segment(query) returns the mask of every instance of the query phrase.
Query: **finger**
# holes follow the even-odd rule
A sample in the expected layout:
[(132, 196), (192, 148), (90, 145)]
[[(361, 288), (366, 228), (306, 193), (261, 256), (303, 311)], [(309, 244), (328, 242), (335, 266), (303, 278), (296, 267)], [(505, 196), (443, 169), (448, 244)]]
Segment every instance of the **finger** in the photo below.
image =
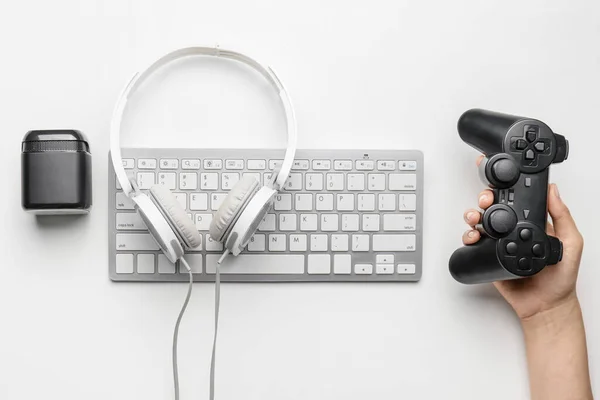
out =
[(549, 186), (548, 201), (548, 209), (552, 219), (555, 233), (563, 242), (583, 247), (583, 239), (568, 208), (561, 198), (556, 183)]
[(484, 155), (480, 155), (476, 160), (476, 164), (479, 168), (479, 166), (484, 158), (485, 157)]
[(553, 225), (549, 222), (547, 222), (546, 225), (546, 232), (548, 235), (555, 236), (555, 233)]
[(468, 230), (470, 231), (466, 231), (463, 235), (462, 240), (465, 245), (470, 245), (475, 243), (479, 241), (480, 237), (480, 235), (479, 231), (475, 230)]
[(465, 222), (472, 227), (473, 227), (480, 222), (481, 218), (481, 213), (478, 211), (474, 209), (470, 209), (465, 212), (463, 217), (464, 217)]
[(480, 208), (485, 209), (486, 209), (492, 205), (494, 197), (493, 194), (494, 193), (490, 190), (488, 189), (483, 191), (479, 194), (479, 198), (478, 203)]

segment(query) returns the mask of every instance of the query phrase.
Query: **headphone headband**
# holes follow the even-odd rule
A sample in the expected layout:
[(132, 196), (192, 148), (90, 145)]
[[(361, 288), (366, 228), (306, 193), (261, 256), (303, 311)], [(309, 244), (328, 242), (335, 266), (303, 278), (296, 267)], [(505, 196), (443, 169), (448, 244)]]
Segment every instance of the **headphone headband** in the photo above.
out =
[(253, 59), (243, 54), (233, 51), (216, 48), (204, 47), (186, 47), (168, 53), (155, 61), (142, 71), (135, 74), (121, 92), (113, 112), (110, 129), (110, 148), (113, 167), (125, 195), (129, 196), (134, 189), (127, 176), (122, 163), (120, 140), (121, 127), (124, 112), (129, 99), (146, 80), (159, 69), (177, 60), (191, 56), (211, 56), (224, 58), (240, 62), (250, 67), (261, 74), (277, 92), (284, 110), (287, 128), (287, 147), (284, 159), (273, 184), (275, 191), (283, 188), (292, 167), (296, 150), (297, 136), (297, 127), (295, 115), (291, 100), (282, 82), (270, 67), (265, 67)]

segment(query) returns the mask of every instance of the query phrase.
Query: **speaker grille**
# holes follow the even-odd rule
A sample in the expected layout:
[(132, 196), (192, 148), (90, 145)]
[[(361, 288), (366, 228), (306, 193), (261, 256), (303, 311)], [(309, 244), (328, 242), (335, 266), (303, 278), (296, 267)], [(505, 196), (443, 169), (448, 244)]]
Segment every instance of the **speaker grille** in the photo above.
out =
[(55, 151), (78, 152), (89, 152), (89, 145), (85, 142), (69, 140), (54, 140), (52, 141), (30, 141), (22, 143), (22, 151), (26, 153), (31, 152), (50, 152)]

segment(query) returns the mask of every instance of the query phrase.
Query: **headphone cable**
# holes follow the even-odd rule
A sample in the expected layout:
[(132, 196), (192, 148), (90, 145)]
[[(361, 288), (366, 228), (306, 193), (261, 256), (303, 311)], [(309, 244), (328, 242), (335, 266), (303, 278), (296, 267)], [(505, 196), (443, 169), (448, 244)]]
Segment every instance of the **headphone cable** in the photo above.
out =
[(175, 400), (179, 400), (179, 388), (178, 365), (177, 352), (178, 340), (179, 328), (181, 321), (189, 302), (191, 295), (193, 284), (193, 277), (192, 272), (190, 267), (184, 258), (179, 259), (183, 265), (186, 269), (189, 275), (189, 283), (186, 297), (179, 314), (175, 325), (173, 337), (172, 355), (173, 369)]

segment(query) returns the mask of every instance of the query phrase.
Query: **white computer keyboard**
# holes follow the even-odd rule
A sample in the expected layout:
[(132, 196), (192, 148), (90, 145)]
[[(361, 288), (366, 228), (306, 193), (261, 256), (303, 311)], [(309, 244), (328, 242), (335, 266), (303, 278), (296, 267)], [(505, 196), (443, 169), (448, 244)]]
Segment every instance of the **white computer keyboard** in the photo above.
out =
[[(379, 150), (298, 150), (294, 166), (284, 192), (277, 196), (273, 210), (265, 218), (245, 251), (238, 257), (229, 257), (221, 268), (223, 281), (251, 282), (316, 281), (418, 281), (422, 275), (423, 157), (421, 151)], [(214, 281), (216, 262), (223, 250), (221, 244), (212, 240), (207, 232), (213, 215), (229, 191), (244, 174), (253, 174), (261, 183), (270, 178), (272, 169), (282, 160), (283, 151), (260, 149), (158, 149), (128, 148), (121, 151), (127, 173), (136, 178), (139, 187), (144, 191), (157, 182), (172, 190), (202, 235), (203, 244), (185, 256), (192, 267), (196, 281)], [(121, 192), (109, 158), (109, 277), (115, 281), (186, 281), (188, 277), (162, 255), (130, 201)]]

